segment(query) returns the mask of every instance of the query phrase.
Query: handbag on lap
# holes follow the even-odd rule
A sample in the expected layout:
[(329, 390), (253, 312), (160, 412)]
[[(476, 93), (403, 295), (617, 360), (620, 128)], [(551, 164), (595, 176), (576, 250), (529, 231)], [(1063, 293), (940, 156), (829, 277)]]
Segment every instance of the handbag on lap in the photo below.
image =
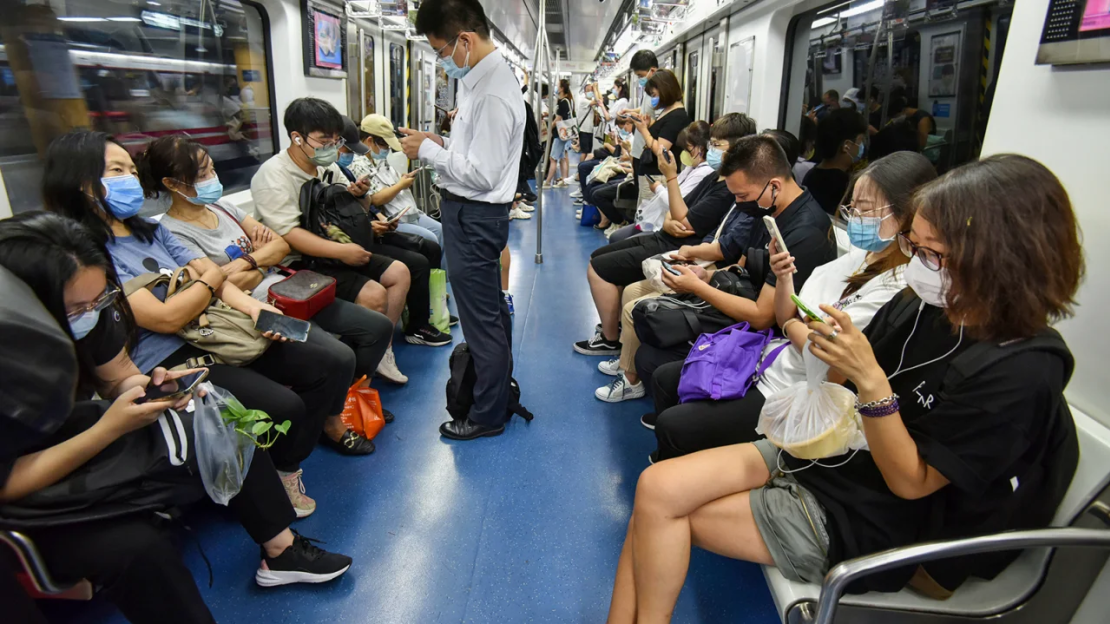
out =
[(336, 279), (308, 270), (295, 271), (282, 266), (277, 266), (278, 271), (291, 274), (288, 278), (271, 286), (268, 292), (268, 301), (286, 315), (306, 321), (310, 319), (318, 312), (335, 301)]

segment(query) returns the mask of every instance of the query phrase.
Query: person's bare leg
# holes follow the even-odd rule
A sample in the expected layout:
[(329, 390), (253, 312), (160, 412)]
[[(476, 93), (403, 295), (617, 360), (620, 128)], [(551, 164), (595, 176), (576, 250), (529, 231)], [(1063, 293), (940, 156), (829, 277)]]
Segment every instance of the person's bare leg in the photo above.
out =
[(561, 162), (562, 170), (562, 179), (566, 180), (565, 179), (569, 178), (569, 156), (564, 156)]
[(396, 325), (400, 320), (411, 283), (411, 278), (408, 268), (402, 263), (395, 260), (382, 275), (380, 281), (386, 290), (386, 309), (383, 313)]
[(384, 286), (380, 283), (372, 281), (365, 283), (356, 297), (355, 303), (365, 308), (384, 314), (387, 308), (387, 292)]
[(550, 185), (554, 178), (557, 171), (557, 161), (554, 159), (549, 159), (549, 167), (547, 175), (544, 184), (546, 185)]
[(637, 373), (632, 371), (624, 371), (625, 377), (629, 384), (634, 385), (638, 384), (640, 380)]
[[(290, 529), (286, 528), (276, 536), (262, 544), (262, 547), (268, 556), (272, 558), (276, 557), (282, 554), (287, 548), (293, 544), (293, 535)], [(263, 559), (262, 566), (263, 569), (268, 569)]]
[(618, 327), (621, 308), (621, 287), (617, 286), (606, 281), (596, 274), (591, 264), (588, 268), (588, 279), (592, 294), (602, 325), (602, 335), (606, 340), (615, 341), (619, 339)]
[(502, 290), (507, 292), (509, 289), (510, 279), (511, 253), (509, 248), (507, 245), (502, 251), (500, 256), (501, 264), (501, 286)]
[(606, 620), (607, 624), (636, 624), (636, 601), (635, 586), (633, 574), (632, 547), (633, 520), (630, 519), (625, 541), (619, 558), (609, 612)]
[[(751, 444), (740, 444), (708, 450), (658, 463), (643, 472), (638, 482), (633, 513), (634, 530), (631, 534), (633, 570), (635, 585), (637, 624), (664, 624), (669, 622), (686, 577), (693, 540), (691, 518), (702, 507), (724, 497), (742, 494), (727, 506), (703, 512), (699, 520), (699, 542), (725, 547), (735, 557), (762, 563), (772, 563), (769, 553), (754, 527), (747, 498), (748, 491), (766, 484), (770, 474), (759, 451)], [(720, 515), (737, 514), (734, 530), (743, 533), (742, 537), (730, 539), (714, 533), (716, 527), (721, 526)], [(744, 516), (751, 530), (744, 530)], [(738, 510), (746, 506), (746, 516)]]

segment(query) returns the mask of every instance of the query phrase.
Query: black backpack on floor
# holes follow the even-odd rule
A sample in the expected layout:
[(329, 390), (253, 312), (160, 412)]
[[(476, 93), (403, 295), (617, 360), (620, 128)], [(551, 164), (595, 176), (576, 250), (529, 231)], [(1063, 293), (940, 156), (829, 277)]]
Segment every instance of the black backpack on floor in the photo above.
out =
[[(451, 374), (446, 387), (447, 409), (453, 420), (459, 421), (467, 419), (474, 402), (474, 387), (476, 380), (475, 368), (468, 344), (464, 342), (458, 345), (451, 354), (449, 363)], [(506, 409), (506, 422), (515, 414), (520, 416), (529, 422), (533, 419), (533, 414), (520, 404), (521, 391), (518, 382), (510, 376), (510, 393)]]

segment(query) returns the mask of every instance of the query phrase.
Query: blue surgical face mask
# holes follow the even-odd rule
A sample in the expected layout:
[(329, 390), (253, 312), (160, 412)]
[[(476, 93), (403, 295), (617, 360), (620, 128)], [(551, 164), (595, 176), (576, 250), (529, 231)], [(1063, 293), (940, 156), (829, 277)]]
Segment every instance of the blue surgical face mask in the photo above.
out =
[(133, 175), (123, 175), (125, 176), (107, 177), (101, 178), (101, 182), (105, 189), (105, 201), (111, 214), (119, 220), (124, 220), (138, 214), (142, 207), (144, 200), (142, 187), (137, 177)]
[(632, 133), (631, 131), (627, 131), (623, 129), (618, 129), (619, 135), (622, 141), (627, 141), (631, 137)]
[(723, 151), (715, 147), (710, 147), (707, 152), (706, 157), (706, 162), (715, 169), (719, 168), (723, 159)]
[(880, 252), (887, 248), (894, 240), (894, 235), (885, 240), (879, 235), (883, 220), (893, 215), (887, 215), (883, 217), (850, 217), (847, 222), (847, 232), (851, 245), (869, 252)]
[(222, 184), (217, 175), (210, 179), (200, 182), (194, 185), (194, 189), (197, 193), (196, 197), (189, 197), (182, 195), (190, 202), (197, 205), (205, 205), (214, 203), (222, 197), (223, 189)]
[(98, 324), (100, 310), (93, 310), (84, 313), (79, 317), (72, 319), (68, 319), (71, 331), (76, 340), (80, 340), (87, 336)]
[(467, 75), (471, 68), (469, 66), (470, 51), (468, 50), (465, 58), (463, 67), (459, 67), (455, 62), (453, 57), (458, 45), (459, 41), (456, 37), (456, 41), (451, 54), (446, 57), (438, 59), (439, 65), (450, 78), (461, 79)]
[(648, 80), (648, 77), (645, 76), (638, 79), (639, 86), (642, 88), (645, 87)]
[(354, 152), (340, 153), (337, 160), (338, 164), (343, 167), (348, 167), (352, 164), (354, 157)]
[(381, 149), (378, 151), (372, 153), (373, 159), (377, 161), (385, 161), (388, 157), (390, 153), (388, 149)]
[(650, 98), (650, 103), (653, 109), (658, 109), (660, 100), (658, 96), (654, 96)]
[(854, 157), (852, 162), (857, 162), (861, 160), (864, 156), (865, 150), (865, 144), (861, 142), (858, 147), (857, 153)]

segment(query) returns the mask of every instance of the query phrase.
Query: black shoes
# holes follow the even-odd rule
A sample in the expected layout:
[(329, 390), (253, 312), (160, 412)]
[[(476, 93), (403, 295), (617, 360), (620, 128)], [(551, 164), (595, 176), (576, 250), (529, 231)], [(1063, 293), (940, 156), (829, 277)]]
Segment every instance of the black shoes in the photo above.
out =
[(313, 544), (316, 540), (304, 537), (293, 531), (295, 541), (281, 555), (271, 558), (266, 556), (265, 549), (261, 552), (266, 568), (260, 567), (256, 573), (256, 583), (264, 588), (294, 583), (320, 583), (329, 581), (343, 574), (350, 568), (352, 561), (351, 557), (322, 550)]
[(504, 425), (490, 426), (483, 425), (473, 422), (468, 418), (465, 420), (453, 420), (442, 424), (439, 429), (441, 435), (447, 438), (455, 440), (466, 441), (473, 440), (482, 437), (490, 437), (499, 435), (503, 433), (505, 429)]
[(653, 412), (645, 414), (641, 417), (640, 421), (643, 427), (650, 430), (654, 431), (658, 417), (658, 415)]
[(459, 321), (458, 317), (454, 316), (455, 315), (450, 315), (449, 318), (449, 327), (453, 327), (458, 325)]
[(382, 410), (384, 422), (387, 424), (394, 422), (395, 416), (390, 411), (383, 408)]
[(417, 345), (436, 346), (444, 346), (449, 344), (453, 341), (451, 335), (441, 332), (437, 329), (429, 325), (427, 325), (411, 333), (407, 333), (405, 337), (406, 342)]
[(579, 341), (574, 344), (574, 350), (579, 353), (584, 355), (599, 356), (612, 356), (619, 355), (622, 349), (620, 341), (612, 341), (606, 340), (599, 329), (590, 340)]
[[(343, 435), (339, 441), (331, 440), (326, 433), (321, 433), (321, 439), (327, 444), (343, 455), (353, 456), (366, 455), (373, 453), (376, 449), (374, 443), (369, 439), (359, 435), (351, 430), (347, 430)], [(390, 422), (392, 414), (385, 422)], [(382, 413), (387, 413), (384, 409)]]

